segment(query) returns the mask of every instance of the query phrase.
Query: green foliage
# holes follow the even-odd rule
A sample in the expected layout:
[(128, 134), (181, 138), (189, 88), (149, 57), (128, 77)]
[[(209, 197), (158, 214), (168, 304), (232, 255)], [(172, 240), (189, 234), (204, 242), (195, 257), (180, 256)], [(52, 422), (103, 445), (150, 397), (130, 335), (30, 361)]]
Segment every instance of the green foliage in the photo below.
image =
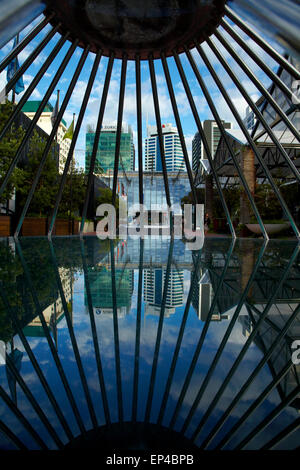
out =
[[(18, 276), (22, 273), (22, 269), (20, 261), (16, 258), (9, 245), (8, 246), (3, 240), (0, 244), (0, 267), (1, 287), (4, 291), (8, 302), (11, 308), (20, 316), (20, 310), (22, 306), (22, 299), (19, 292), (16, 289), (16, 281)], [(7, 342), (13, 337), (13, 327), (12, 320), (0, 296), (0, 340)]]
[[(96, 208), (98, 205), (105, 204), (111, 204), (112, 202), (112, 190), (109, 188), (100, 188), (100, 195), (96, 200)], [(119, 210), (119, 198), (116, 198), (115, 207), (117, 214)]]
[[(20, 144), (25, 134), (23, 127), (16, 128), (13, 124), (0, 141), (0, 182), (1, 184), (8, 170), (12, 160), (15, 155)], [(11, 198), (13, 194), (14, 188), (19, 189), (22, 185), (23, 180), (22, 177), (22, 170), (18, 168), (15, 168), (12, 173), (5, 190), (0, 197), (0, 203), (4, 204), (7, 200)], [(8, 101), (5, 103), (0, 105), (0, 129), (2, 129), (12, 113), (14, 108), (13, 104)]]
[[(195, 187), (198, 204), (204, 204), (205, 200), (205, 192), (203, 188), (196, 188)], [(191, 191), (188, 195), (184, 196), (181, 200), (181, 204), (182, 206), (185, 204), (192, 204), (194, 203), (192, 193)]]
[(264, 221), (269, 220), (275, 220), (282, 219), (282, 209), (279, 201), (272, 188), (267, 184), (262, 184), (257, 186), (254, 198), (256, 205), (261, 216)]
[[(223, 194), (228, 208), (232, 219), (238, 218), (240, 213), (240, 204), (241, 188), (237, 185), (230, 185), (223, 189)], [(216, 190), (214, 191), (213, 212), (213, 218), (225, 218), (224, 208), (220, 198)]]
[(71, 172), (69, 172), (67, 176), (63, 193), (59, 208), (58, 216), (63, 217), (69, 216), (70, 214), (73, 216), (77, 216), (82, 213), (82, 208), (85, 197), (86, 190), (87, 180), (86, 176), (83, 170), (73, 167)]
[[(46, 158), (42, 172), (36, 187), (34, 193), (27, 215), (36, 216), (48, 215), (52, 208), (52, 201), (58, 190), (58, 174), (57, 163), (54, 154), (53, 146)], [(35, 130), (30, 141), (28, 155), (28, 162), (24, 165), (23, 172), (23, 182), (22, 187), (19, 187), (19, 202), (22, 208), (25, 203), (27, 197), (36, 176), (46, 143)]]

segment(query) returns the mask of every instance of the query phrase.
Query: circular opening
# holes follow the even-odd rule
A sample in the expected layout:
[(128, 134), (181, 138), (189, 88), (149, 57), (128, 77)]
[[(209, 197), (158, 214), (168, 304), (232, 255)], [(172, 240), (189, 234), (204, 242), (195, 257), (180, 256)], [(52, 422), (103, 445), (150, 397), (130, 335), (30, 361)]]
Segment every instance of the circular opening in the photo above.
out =
[(66, 445), (66, 449), (99, 449), (99, 446), (107, 452), (119, 450), (141, 450), (164, 451), (177, 449), (181, 451), (189, 451), (194, 454), (200, 450), (190, 441), (178, 432), (169, 429), (155, 424), (126, 422), (124, 423), (114, 423), (110, 425), (97, 428), (99, 429), (87, 431), (86, 436), (81, 435)]
[(66, 0), (62, 2), (58, 0), (49, 1), (48, 11), (56, 14), (51, 24), (61, 23), (60, 32), (63, 34), (70, 30), (72, 38), (78, 38), (82, 47), (91, 45), (91, 51), (96, 52), (101, 49), (104, 56), (114, 52), (116, 58), (121, 58), (125, 52), (129, 59), (134, 59), (137, 53), (143, 59), (147, 59), (150, 54), (155, 58), (159, 58), (162, 51), (168, 56), (172, 55), (175, 48), (178, 52), (182, 52), (185, 46), (189, 48), (193, 47), (195, 38), (199, 43), (203, 41), (206, 35), (211, 35), (218, 25), (224, 13), (225, 0), (145, 0), (141, 2), (137, 0)]

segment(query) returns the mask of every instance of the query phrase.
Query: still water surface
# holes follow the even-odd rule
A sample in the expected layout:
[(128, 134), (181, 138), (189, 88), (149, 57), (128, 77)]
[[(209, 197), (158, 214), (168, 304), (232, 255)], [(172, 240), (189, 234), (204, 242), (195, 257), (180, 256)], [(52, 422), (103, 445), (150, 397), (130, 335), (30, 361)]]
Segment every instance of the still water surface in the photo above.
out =
[(6, 240), (0, 241), (0, 336), (2, 352), (0, 359), (0, 449), (12, 449), (25, 446), (30, 449), (61, 448), (78, 436), (92, 429), (120, 422), (155, 423), (184, 435), (200, 448), (259, 449), (271, 443), (277, 449), (293, 449), (299, 446), (300, 366), (291, 362), (293, 341), (300, 338), (300, 268), (299, 245), (288, 241), (270, 241), (267, 245), (261, 240), (206, 239), (201, 251), (189, 251), (181, 240), (152, 239), (109, 242), (91, 236), (84, 239), (61, 237), (50, 242), (43, 238), (23, 238), (17, 243)]

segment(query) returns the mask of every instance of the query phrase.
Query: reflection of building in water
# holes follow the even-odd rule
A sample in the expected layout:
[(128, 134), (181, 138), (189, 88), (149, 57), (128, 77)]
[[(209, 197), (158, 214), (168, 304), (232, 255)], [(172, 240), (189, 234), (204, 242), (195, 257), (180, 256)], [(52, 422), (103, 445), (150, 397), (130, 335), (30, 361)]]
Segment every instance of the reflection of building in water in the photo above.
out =
[[(214, 294), (213, 289), (208, 270), (200, 269), (197, 278), (194, 282), (192, 297), (192, 304), (200, 320), (206, 321), (210, 310), (213, 299)], [(211, 317), (211, 321), (220, 321), (225, 319), (228, 320), (230, 316), (220, 310), (218, 303)], [(193, 278), (195, 273), (191, 272), (191, 281)]]
[[(114, 306), (112, 292), (112, 274), (111, 269), (104, 265), (88, 268), (88, 276), (92, 301), (93, 308), (95, 315), (106, 314), (113, 314)], [(123, 317), (129, 313), (131, 309), (131, 301), (134, 285), (134, 271), (130, 269), (115, 268), (116, 300), (117, 313), (118, 317)], [(85, 293), (85, 304), (87, 309), (87, 299)]]
[[(164, 289), (166, 274), (166, 268), (162, 268), (158, 269), (144, 269), (144, 291), (145, 311), (145, 315), (159, 315), (161, 307)], [(183, 295), (184, 291), (183, 286), (183, 279), (184, 275), (183, 270), (171, 269), (170, 274), (166, 297), (165, 314), (165, 318), (175, 313), (175, 309), (183, 304)]]
[[(286, 303), (274, 303), (271, 307), (266, 318), (260, 327), (254, 339), (255, 343), (264, 355), (267, 353), (294, 311), (298, 304)], [(274, 350), (268, 362), (269, 369), (273, 377), (277, 376), (288, 362), (291, 360), (293, 350), (291, 346), (294, 341), (300, 339), (300, 315), (298, 315), (292, 323), (285, 336)], [(281, 399), (283, 399), (299, 385), (300, 381), (300, 365), (294, 364), (277, 386), (277, 390)], [(260, 318), (259, 314), (250, 310), (248, 315), (243, 315), (239, 317), (239, 321), (242, 325), (245, 336), (249, 335)], [(292, 406), (300, 410), (300, 396), (291, 403)], [(255, 305), (262, 312), (266, 305)]]
[[(57, 339), (57, 324), (61, 321), (65, 314), (61, 297), (58, 293), (57, 299), (43, 310), (43, 315), (47, 325), (48, 325), (56, 341)], [(67, 306), (72, 320), (72, 305), (73, 283), (73, 277), (70, 269), (62, 267), (58, 269)], [(23, 329), (25, 336), (44, 336), (44, 332), (39, 316), (37, 316)]]

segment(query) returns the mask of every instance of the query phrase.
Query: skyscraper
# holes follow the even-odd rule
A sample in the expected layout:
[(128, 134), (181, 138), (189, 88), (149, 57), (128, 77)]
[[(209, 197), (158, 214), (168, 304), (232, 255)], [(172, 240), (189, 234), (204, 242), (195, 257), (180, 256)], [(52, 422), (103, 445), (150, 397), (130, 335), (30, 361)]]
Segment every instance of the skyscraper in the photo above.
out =
[[(217, 149), (221, 135), (221, 133), (217, 123), (213, 120), (205, 120), (203, 124), (203, 130), (211, 153), (213, 158)], [(232, 125), (231, 122), (226, 122), (222, 120), (221, 122), (222, 122), (224, 129), (231, 129)], [(205, 150), (203, 147), (203, 158), (206, 159), (208, 158)]]
[(194, 136), (192, 143), (192, 169), (195, 173), (196, 172), (199, 164), (199, 161), (202, 157), (202, 140), (200, 135), (198, 131)]
[[(101, 130), (99, 142), (96, 157), (94, 173), (97, 175), (103, 174), (108, 174), (110, 170), (114, 169), (115, 153), (117, 126), (115, 125), (104, 125)], [(119, 170), (124, 170), (125, 172), (134, 170), (135, 164), (135, 156), (132, 131), (131, 126), (124, 124), (122, 128), (120, 143), (120, 147)], [(87, 174), (90, 168), (90, 164), (95, 137), (95, 132), (90, 130), (86, 134), (85, 170)]]
[[(164, 268), (154, 269), (144, 269), (144, 290), (145, 310), (145, 314), (152, 314), (156, 315), (160, 313), (165, 283), (166, 273), (166, 269)], [(175, 312), (175, 308), (181, 306), (183, 303), (183, 295), (184, 291), (183, 286), (183, 279), (184, 275), (183, 270), (171, 269), (167, 290), (165, 310), (165, 316), (169, 316)]]
[[(205, 120), (203, 123), (203, 131), (206, 138), (209, 149), (213, 159), (217, 149), (221, 135), (219, 128), (215, 120)], [(194, 137), (192, 143), (192, 168), (196, 173), (200, 160), (207, 160), (208, 158), (207, 154), (205, 149), (199, 132), (197, 132)], [(231, 129), (232, 125), (231, 122), (226, 122), (222, 120), (222, 123), (225, 129)]]
[[(168, 123), (162, 125), (162, 131), (166, 165), (167, 171), (185, 170), (184, 158), (177, 128)], [(156, 126), (148, 126), (147, 131), (147, 137), (145, 141), (145, 171), (163, 171), (158, 135)]]

